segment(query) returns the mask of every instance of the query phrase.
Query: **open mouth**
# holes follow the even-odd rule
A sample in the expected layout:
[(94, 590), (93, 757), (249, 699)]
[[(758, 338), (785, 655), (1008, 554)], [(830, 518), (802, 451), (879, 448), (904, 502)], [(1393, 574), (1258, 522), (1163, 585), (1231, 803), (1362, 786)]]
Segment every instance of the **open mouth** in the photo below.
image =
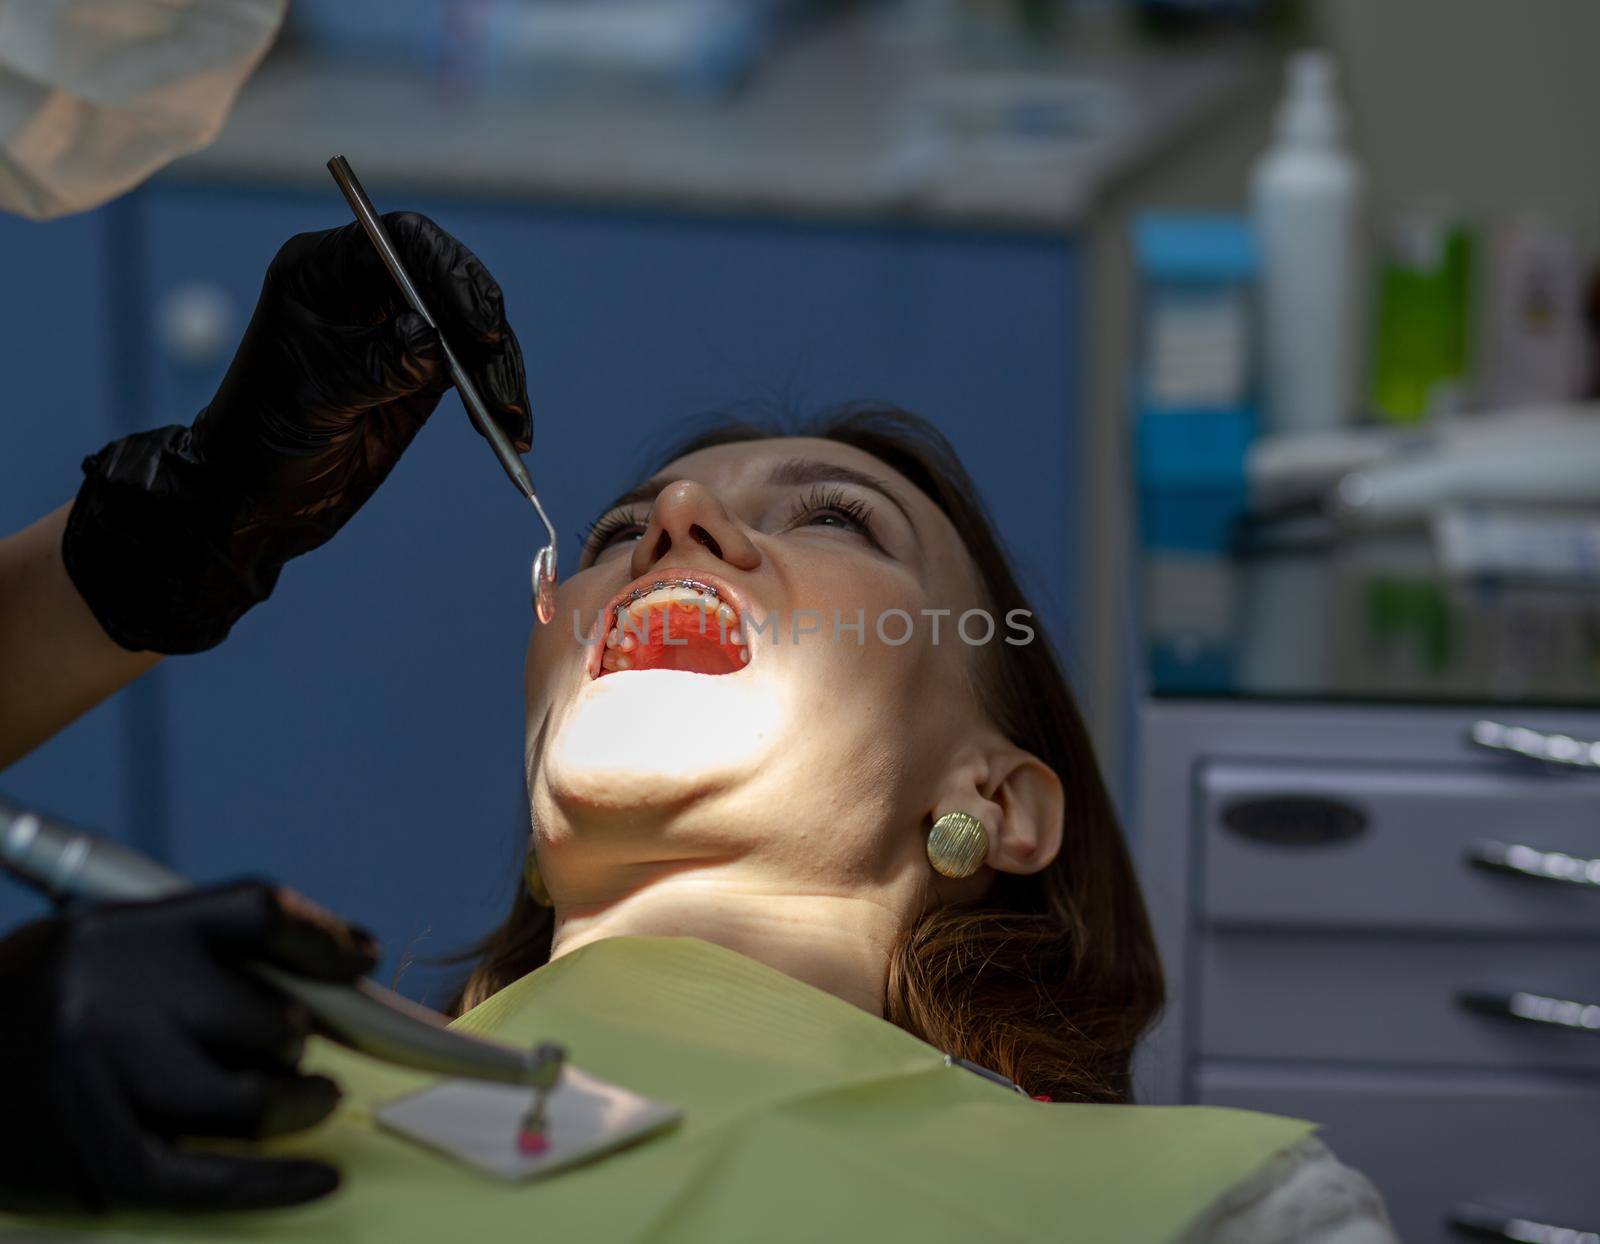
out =
[(617, 672), (664, 669), (712, 675), (732, 674), (744, 668), (752, 656), (745, 642), (738, 612), (716, 587), (700, 579), (670, 574), (641, 583), (616, 602), (609, 612), (598, 668), (592, 675), (597, 678)]

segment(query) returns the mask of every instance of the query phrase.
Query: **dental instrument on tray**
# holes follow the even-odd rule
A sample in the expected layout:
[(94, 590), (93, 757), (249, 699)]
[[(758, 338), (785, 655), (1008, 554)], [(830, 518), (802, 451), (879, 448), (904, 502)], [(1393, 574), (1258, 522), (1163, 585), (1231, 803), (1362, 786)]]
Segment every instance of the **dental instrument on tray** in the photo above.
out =
[(345, 158), (338, 154), (329, 160), (327, 167), (411, 308), (439, 333), (441, 346), (454, 384), (475, 428), (487, 439), (503, 469), (521, 494), (531, 502), (547, 532), (548, 543), (538, 551), (533, 563), (532, 587), (535, 609), (540, 622), (548, 624), (554, 616), (554, 591), (557, 569), (557, 534), (535, 491), (528, 470), (508, 438), (489, 413), (475, 385), (445, 339), (438, 324), (406, 270), (375, 209)]
[[(524, 1131), (535, 1131), (543, 1125), (546, 1099), (561, 1078), (565, 1047), (545, 1042), (530, 1050), (500, 1045), (447, 1028), (442, 1016), (364, 978), (350, 985), (314, 981), (267, 964), (254, 963), (250, 969), (274, 987), (303, 1003), (330, 1038), (376, 1059), (430, 1073), (533, 1088), (534, 1096)], [(149, 900), (192, 889), (187, 879), (144, 855), (0, 797), (0, 866), (52, 899), (75, 898), (94, 901)]]

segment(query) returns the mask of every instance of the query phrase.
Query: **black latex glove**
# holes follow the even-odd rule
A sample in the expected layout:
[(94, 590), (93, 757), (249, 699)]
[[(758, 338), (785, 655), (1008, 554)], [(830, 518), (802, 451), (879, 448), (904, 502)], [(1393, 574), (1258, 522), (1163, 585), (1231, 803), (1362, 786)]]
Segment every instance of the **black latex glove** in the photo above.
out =
[(194, 891), (156, 902), (107, 905), (38, 921), (0, 941), (0, 1208), (18, 1210), (115, 1208), (245, 1209), (294, 1204), (326, 1194), (338, 1185), (337, 1171), (323, 1163), (206, 1152), (182, 1145), (180, 1137), (260, 1138), (311, 1126), (332, 1111), (340, 1093), (331, 1080), (294, 1071), (310, 1022), (303, 1008), (244, 972), (243, 963), (263, 960), (322, 980), (347, 981), (372, 969), (376, 954), (371, 939), (297, 898), (256, 881)]
[[(355, 225), (290, 238), (270, 265), (253, 318), (214, 399), (190, 428), (173, 425), (115, 441), (89, 459), (63, 542), (63, 558), (74, 583), (107, 633), (124, 648), (170, 653), (202, 651), (220, 642), (240, 615), (272, 593), (283, 563), (329, 540), (381, 483), (451, 384), (436, 332), (409, 308), (364, 231)], [(520, 347), (504, 316), (501, 289), (473, 254), (429, 219), (414, 213), (390, 213), (382, 220), (430, 310), (491, 411), (520, 451), (530, 446), (531, 420)]]

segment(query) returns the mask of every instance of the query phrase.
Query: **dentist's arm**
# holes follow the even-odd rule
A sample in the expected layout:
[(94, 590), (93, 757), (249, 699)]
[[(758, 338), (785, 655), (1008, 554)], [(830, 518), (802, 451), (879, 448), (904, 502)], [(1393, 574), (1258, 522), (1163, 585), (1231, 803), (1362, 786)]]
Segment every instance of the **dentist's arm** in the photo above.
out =
[(159, 661), (159, 653), (130, 651), (111, 641), (67, 575), (61, 556), (62, 538), (71, 504), (62, 506), (19, 533), (0, 540), (0, 768), (4, 768)]

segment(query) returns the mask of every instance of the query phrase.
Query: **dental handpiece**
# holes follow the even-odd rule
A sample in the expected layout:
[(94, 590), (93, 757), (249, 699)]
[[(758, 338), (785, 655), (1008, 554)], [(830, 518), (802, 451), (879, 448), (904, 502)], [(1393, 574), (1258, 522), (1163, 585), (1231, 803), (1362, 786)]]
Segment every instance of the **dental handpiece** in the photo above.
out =
[(537, 552), (533, 568), (533, 590), (535, 609), (541, 622), (548, 624), (554, 616), (554, 587), (557, 571), (557, 534), (535, 491), (527, 467), (506, 434), (490, 414), (476, 386), (445, 339), (439, 325), (415, 286), (373, 205), (344, 157), (336, 154), (326, 165), (383, 263), (396, 282), (410, 307), (440, 334), (440, 343), (452, 380), (475, 428), (486, 438), (503, 469), (521, 494), (531, 502), (548, 535), (548, 543)]
[[(534, 1087), (539, 1105), (557, 1081), (566, 1055), (563, 1046), (546, 1042), (530, 1050), (505, 1046), (448, 1029), (442, 1016), (364, 978), (348, 985), (315, 981), (268, 964), (252, 963), (249, 968), (273, 987), (305, 1004), (328, 1037), (378, 1060), (436, 1074)], [(0, 797), (0, 866), (52, 899), (73, 898), (94, 901), (134, 901), (161, 898), (194, 888), (183, 876), (137, 852)]]

